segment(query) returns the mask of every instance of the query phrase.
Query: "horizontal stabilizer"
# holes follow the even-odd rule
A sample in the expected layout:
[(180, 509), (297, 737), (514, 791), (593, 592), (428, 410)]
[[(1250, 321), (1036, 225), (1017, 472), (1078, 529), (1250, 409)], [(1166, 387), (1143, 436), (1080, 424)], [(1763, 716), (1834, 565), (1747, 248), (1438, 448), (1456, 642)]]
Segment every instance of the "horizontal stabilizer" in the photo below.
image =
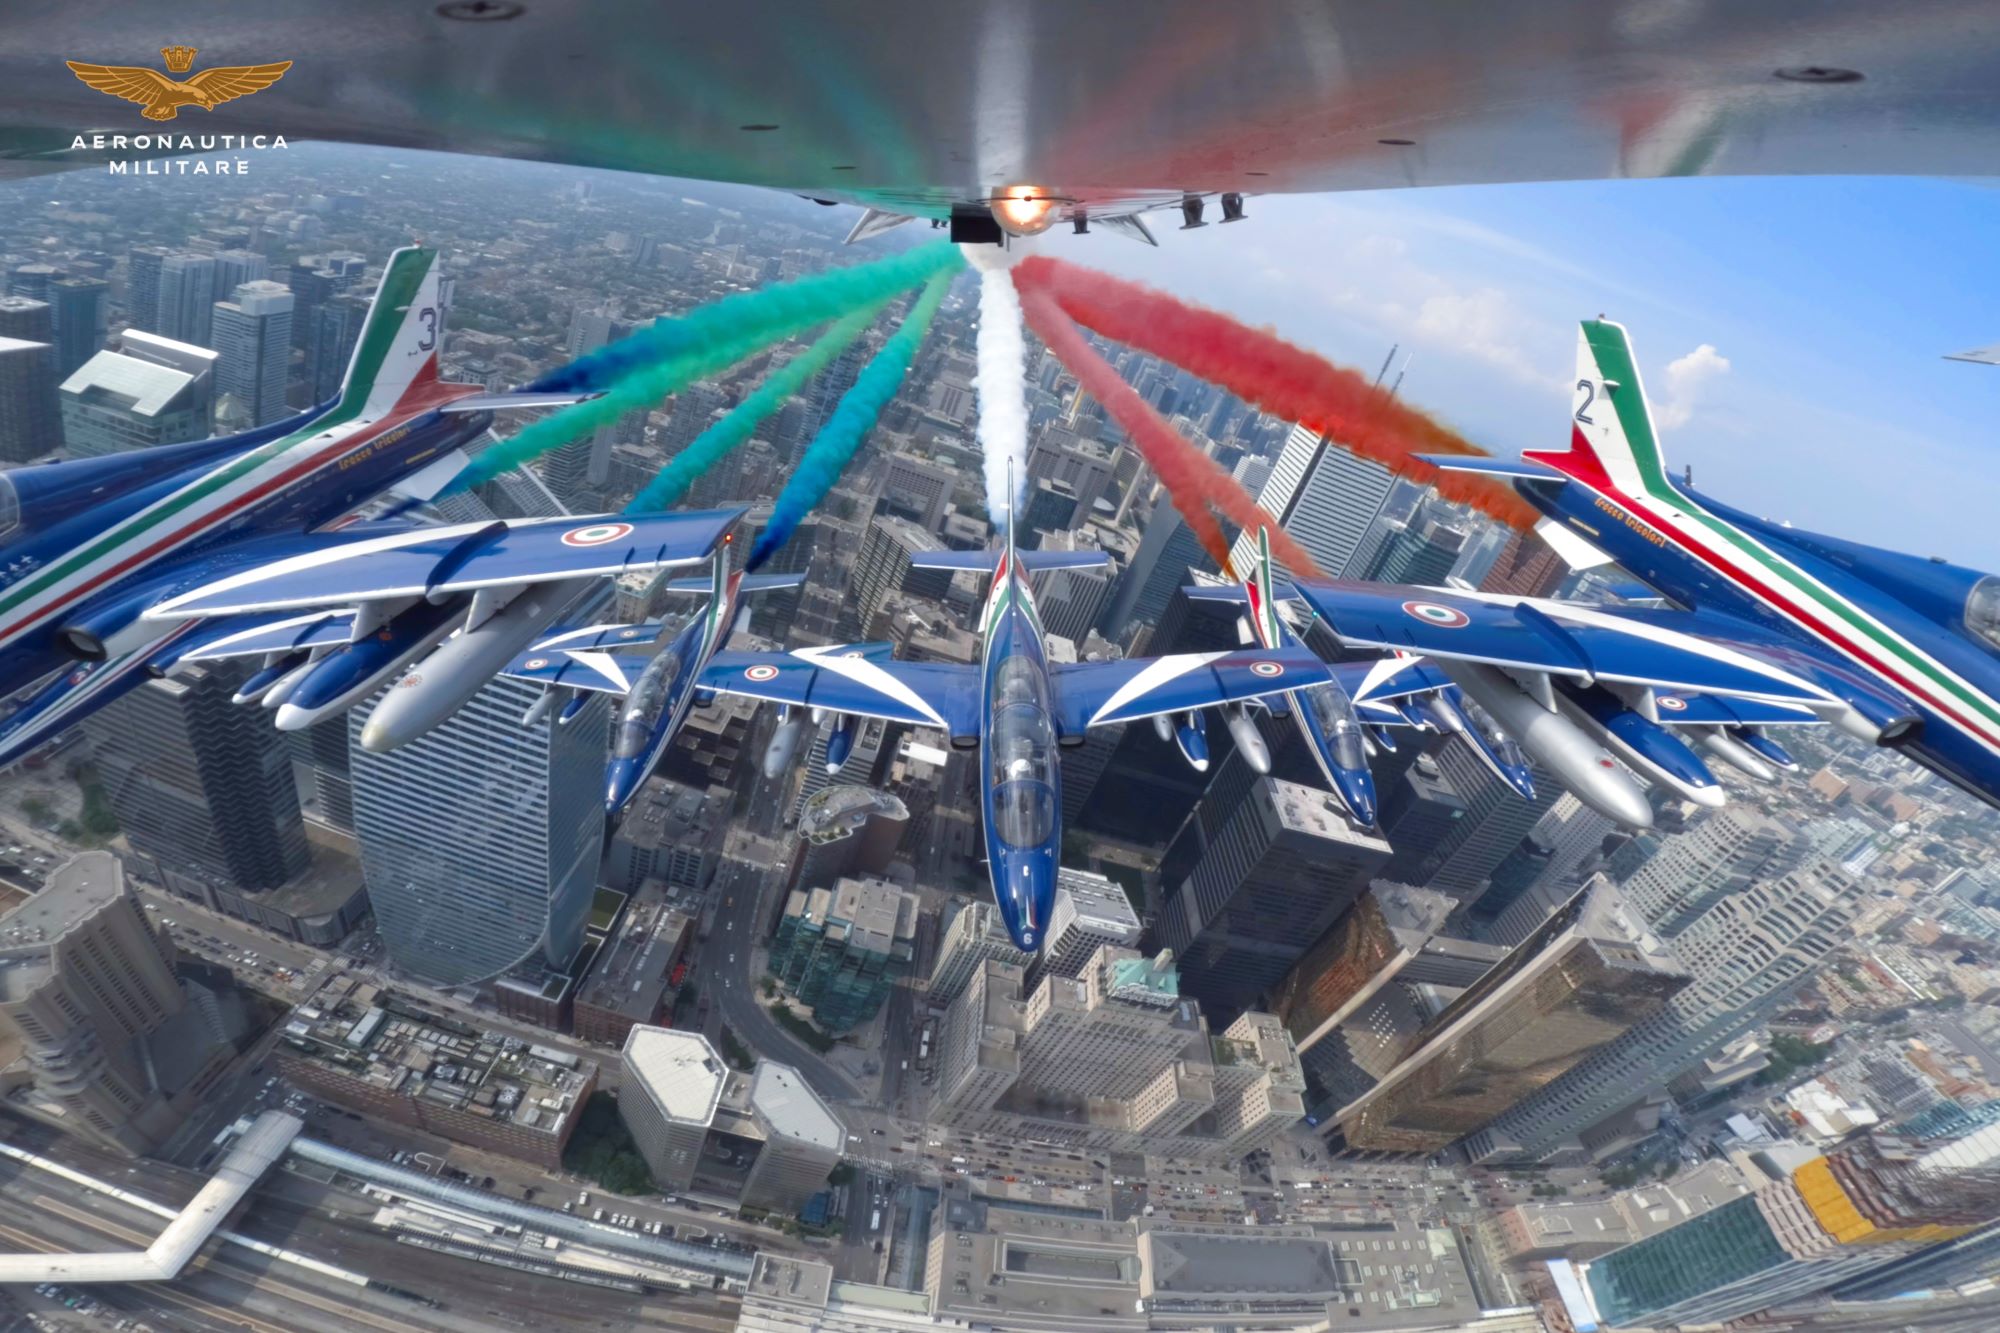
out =
[[(801, 573), (744, 574), (739, 585), (739, 593), (745, 595), (797, 587), (804, 583), (806, 575)], [(670, 581), (661, 589), (666, 592), (706, 595), (713, 590), (712, 580), (705, 578), (682, 578)]]
[(517, 390), (508, 392), (479, 394), (454, 400), (440, 405), (438, 410), (446, 415), (572, 405), (601, 395), (598, 391), (574, 392)]
[[(1002, 553), (997, 550), (962, 551), (942, 550), (914, 554), (911, 559), (912, 569), (970, 571), (992, 574)], [(1108, 564), (1108, 556), (1100, 551), (1048, 551), (1027, 550), (1015, 552), (1015, 557), (1025, 571), (1032, 573), (1058, 569), (1100, 568)]]
[(1472, 455), (1426, 454), (1416, 456), (1418, 461), (1432, 465), (1442, 471), (1478, 474), (1499, 479), (1563, 482), (1567, 479), (1558, 471), (1545, 465), (1524, 459), (1512, 460)]
[(403, 478), (390, 488), (392, 493), (409, 500), (428, 501), (440, 494), (469, 463), (469, 457), (460, 449), (452, 449), (420, 470)]
[(1612, 563), (1613, 558), (1563, 524), (1551, 519), (1544, 518), (1536, 523), (1535, 531), (1573, 571), (1582, 571)]

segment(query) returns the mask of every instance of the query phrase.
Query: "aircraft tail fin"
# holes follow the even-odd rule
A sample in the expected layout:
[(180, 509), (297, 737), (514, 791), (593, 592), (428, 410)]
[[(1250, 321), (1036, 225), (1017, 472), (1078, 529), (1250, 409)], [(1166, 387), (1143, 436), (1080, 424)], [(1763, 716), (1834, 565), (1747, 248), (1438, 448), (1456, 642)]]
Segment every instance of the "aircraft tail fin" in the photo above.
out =
[(1566, 451), (1526, 451), (1522, 457), (1607, 492), (1676, 504), (1681, 498), (1669, 477), (1627, 330), (1620, 324), (1602, 319), (1581, 322), (1579, 337), (1570, 444)]
[(442, 347), (444, 310), (435, 249), (408, 246), (392, 253), (361, 329), (341, 387), (340, 408), (372, 417), (388, 411), (412, 388), (436, 379), (438, 350)]
[(1260, 528), (1257, 534), (1258, 547), (1254, 571), (1245, 581), (1245, 591), (1251, 611), (1257, 622), (1257, 632), (1260, 642), (1274, 646), (1287, 642), (1286, 629), (1277, 609), (1278, 594), (1271, 553), (1268, 528)]

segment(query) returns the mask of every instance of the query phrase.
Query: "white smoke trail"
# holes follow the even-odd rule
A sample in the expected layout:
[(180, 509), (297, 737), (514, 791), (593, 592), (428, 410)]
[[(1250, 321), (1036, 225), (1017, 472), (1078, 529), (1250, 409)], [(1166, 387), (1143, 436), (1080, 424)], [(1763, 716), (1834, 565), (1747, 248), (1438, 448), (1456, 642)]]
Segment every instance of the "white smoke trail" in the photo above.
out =
[(978, 415), (977, 437), (983, 451), (987, 504), (990, 520), (998, 527), (1019, 496), (1007, 493), (1010, 464), (1017, 488), (1025, 488), (1027, 456), (1027, 411), (1025, 398), (1025, 345), (1020, 304), (1009, 270), (1012, 256), (998, 247), (966, 246), (967, 256), (981, 273), (979, 326), (976, 341), (977, 365), (975, 388)]

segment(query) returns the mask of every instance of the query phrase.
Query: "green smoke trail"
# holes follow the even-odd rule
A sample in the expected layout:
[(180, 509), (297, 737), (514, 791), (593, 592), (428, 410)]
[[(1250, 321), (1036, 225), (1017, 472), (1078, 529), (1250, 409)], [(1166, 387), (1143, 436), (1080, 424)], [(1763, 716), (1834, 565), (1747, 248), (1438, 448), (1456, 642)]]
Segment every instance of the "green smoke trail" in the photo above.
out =
[(602, 395), (574, 404), (534, 422), (476, 456), (450, 489), (461, 490), (487, 482), (500, 474), (535, 459), (632, 411), (651, 407), (695, 381), (717, 373), (749, 357), (783, 335), (760, 333), (731, 342), (712, 344), (690, 353), (633, 371), (614, 381)]
[(545, 391), (602, 390), (639, 367), (689, 356), (714, 343), (737, 343), (755, 334), (766, 344), (887, 299), (938, 274), (956, 271), (965, 262), (955, 246), (943, 241), (927, 243), (886, 259), (806, 276), (751, 292), (732, 295), (675, 318), (663, 319), (543, 376), (530, 387)]
[(803, 352), (770, 374), (742, 403), (692, 441), (625, 507), (628, 513), (664, 510), (679, 499), (700, 476), (749, 439), (759, 425), (801, 390), (855, 340), (879, 314), (884, 303), (878, 303), (842, 319)]
[(862, 371), (808, 449), (778, 497), (769, 523), (757, 540), (745, 569), (756, 570), (783, 545), (798, 525), (832, 488), (882, 413), (899, 390), (954, 275), (948, 269), (931, 277), (903, 323)]

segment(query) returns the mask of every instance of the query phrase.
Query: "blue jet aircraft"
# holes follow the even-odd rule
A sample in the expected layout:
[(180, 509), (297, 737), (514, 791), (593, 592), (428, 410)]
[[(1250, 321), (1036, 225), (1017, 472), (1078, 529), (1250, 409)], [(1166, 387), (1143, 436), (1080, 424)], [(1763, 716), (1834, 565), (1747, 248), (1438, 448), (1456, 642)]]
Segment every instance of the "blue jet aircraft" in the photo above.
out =
[[(702, 671), (738, 625), (742, 596), (799, 585), (802, 574), (758, 575), (730, 569), (731, 538), (725, 537), (713, 560), (710, 580), (669, 585), (676, 592), (706, 591), (707, 602), (661, 645), (672, 622), (659, 621), (559, 629), (519, 656), (502, 674), (548, 687), (522, 720), (532, 724), (565, 694), (570, 695), (557, 720), (565, 722), (591, 693), (610, 693), (624, 698), (606, 771), (605, 802), (607, 816), (619, 818), (660, 762), (690, 711), (705, 698), (697, 683)], [(622, 655), (636, 651), (653, 654), (636, 673), (627, 670), (630, 659)], [(767, 776), (775, 776), (790, 748), (766, 763)], [(795, 740), (795, 726), (782, 734)]]
[[(623, 519), (561, 518), (437, 526), (351, 521), (358, 508), (389, 492), (416, 499), (434, 496), (467, 461), (463, 449), (486, 432), (495, 410), (575, 402), (576, 393), (490, 393), (437, 378), (443, 311), (434, 251), (407, 247), (391, 256), (337, 398), (297, 415), (242, 434), (106, 457), (15, 468), (0, 474), (0, 692), (15, 696), (15, 709), (0, 722), (0, 766), (18, 760), (127, 690), (182, 663), (231, 656), (263, 657), (265, 666), (246, 693), (278, 709), (280, 725), (302, 726), (363, 698), (417, 656), (452, 638), (512, 639), (511, 653), (548, 624), (586, 580), (634, 569), (693, 563), (707, 558), (739, 510)], [(451, 711), (487, 677), (445, 672), (417, 682), (408, 692)]]
[(719, 652), (700, 674), (699, 688), (849, 717), (873, 717), (943, 730), (955, 747), (980, 749), (981, 796), (990, 879), (1003, 921), (1017, 947), (1028, 953), (1039, 949), (1053, 909), (1061, 839), (1059, 747), (1082, 743), (1089, 728), (1234, 705), (1328, 679), (1325, 665), (1301, 646), (1265, 647), (1106, 662), (1051, 663), (1028, 575), (1038, 570), (1102, 563), (1100, 553), (1016, 551), (1010, 515), (1001, 547), (986, 552), (924, 552), (913, 559), (916, 568), (980, 571), (993, 579), (980, 619), (983, 649), (981, 664), (887, 662), (845, 647), (804, 649), (786, 653)]
[(1342, 644), (1418, 655), (1585, 802), (1629, 827), (1651, 823), (1645, 801), (1619, 764), (1687, 799), (1714, 806), (1724, 799), (1707, 761), (1717, 760), (1763, 781), (1794, 761), (1762, 728), (1827, 722), (1868, 743), (1888, 745), (1990, 803), (2000, 804), (2000, 578), (1972, 569), (1823, 536), (1758, 518), (1708, 498), (1667, 473), (1627, 332), (1600, 319), (1582, 324), (1569, 449), (1529, 452), (1518, 461), (1432, 456), (1436, 466), (1506, 479), (1546, 516), (1537, 530), (1576, 568), (1615, 564), (1639, 581), (1654, 605), (1579, 602), (1347, 582), (1300, 582), (1283, 590), (1325, 617)]

